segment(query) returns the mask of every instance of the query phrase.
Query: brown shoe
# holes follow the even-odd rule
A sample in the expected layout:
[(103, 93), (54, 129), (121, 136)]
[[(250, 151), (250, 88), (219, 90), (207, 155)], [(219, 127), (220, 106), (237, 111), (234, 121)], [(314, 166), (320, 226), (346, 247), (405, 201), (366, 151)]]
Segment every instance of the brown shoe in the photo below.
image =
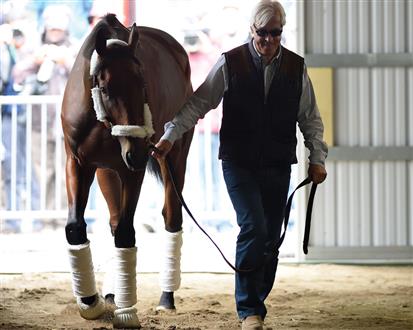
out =
[(253, 315), (246, 317), (242, 322), (242, 330), (263, 330), (263, 322), (262, 318), (258, 315)]

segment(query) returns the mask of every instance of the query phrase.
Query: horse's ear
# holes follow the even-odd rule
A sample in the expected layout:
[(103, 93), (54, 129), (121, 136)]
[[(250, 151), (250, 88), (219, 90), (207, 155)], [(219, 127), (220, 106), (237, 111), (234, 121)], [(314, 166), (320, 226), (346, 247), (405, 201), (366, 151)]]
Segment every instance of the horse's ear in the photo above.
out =
[(107, 38), (108, 40), (110, 36), (108, 30), (103, 28), (103, 29), (98, 30), (96, 35), (95, 48), (100, 57), (105, 55), (107, 48), (106, 44)]
[(139, 42), (139, 35), (138, 30), (135, 22), (131, 27), (131, 30), (129, 36), (128, 43), (131, 49), (135, 49), (137, 45)]

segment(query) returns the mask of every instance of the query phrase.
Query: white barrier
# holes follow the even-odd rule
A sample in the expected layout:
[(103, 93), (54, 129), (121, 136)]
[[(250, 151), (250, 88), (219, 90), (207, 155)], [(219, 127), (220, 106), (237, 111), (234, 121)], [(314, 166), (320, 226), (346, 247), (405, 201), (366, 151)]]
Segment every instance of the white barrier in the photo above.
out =
[[(3, 110), (0, 116), (0, 132), (3, 148), (0, 169), (1, 176), (0, 219), (21, 220), (21, 231), (28, 232), (32, 231), (34, 221), (52, 219), (59, 219), (59, 226), (67, 216), (66, 196), (64, 179), (65, 175), (64, 165), (65, 159), (60, 113), (62, 96), (32, 96), (0, 96), (0, 104)], [(187, 164), (187, 175), (183, 194), (196, 216), (208, 226), (214, 227), (218, 231), (230, 226), (229, 219), (234, 219), (233, 212), (224, 186), (220, 164), (216, 161), (217, 156), (218, 136), (211, 132), (211, 120), (207, 115), (204, 120), (202, 133), (196, 129)], [(154, 178), (146, 175), (137, 209), (136, 217), (155, 230), (163, 226), (163, 221), (159, 221), (163, 204), (163, 189)], [(108, 215), (106, 204), (98, 189), (92, 189), (88, 207), (85, 213), (85, 218), (95, 219), (104, 218), (103, 224), (106, 230)], [(51, 182), (48, 176), (48, 168), (52, 166), (55, 174)], [(4, 106), (11, 106), (11, 114), (5, 114)], [(35, 158), (39, 160), (36, 170)]]

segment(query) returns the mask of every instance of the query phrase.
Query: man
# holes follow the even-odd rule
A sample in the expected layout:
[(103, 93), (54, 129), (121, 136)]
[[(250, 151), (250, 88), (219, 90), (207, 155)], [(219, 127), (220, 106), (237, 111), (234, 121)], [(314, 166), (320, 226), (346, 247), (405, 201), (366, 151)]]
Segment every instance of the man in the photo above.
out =
[[(22, 85), (21, 94), (50, 95), (62, 95), (78, 49), (76, 44), (71, 38), (69, 34), (71, 11), (66, 5), (49, 5), (44, 10), (42, 16), (44, 27), (41, 37), (41, 44), (34, 52), (16, 64), (14, 71), (17, 83)], [(62, 193), (59, 197), (60, 201), (56, 200), (57, 180), (61, 180), (61, 187), (64, 187), (64, 177), (56, 179), (55, 163), (56, 143), (60, 140), (56, 127), (56, 105), (50, 104), (47, 108), (47, 126), (46, 130), (47, 140), (46, 181), (45, 208), (53, 210), (66, 202), (65, 190), (61, 189)], [(41, 146), (42, 136), (42, 116), (40, 106), (36, 105), (33, 108), (33, 121), (32, 144), (35, 148), (32, 156), (36, 179), (40, 180), (42, 173), (42, 153), (37, 148)], [(35, 208), (42, 208), (39, 191), (37, 196), (33, 196), (38, 202)], [(62, 168), (64, 163), (62, 158)]]
[[(6, 210), (19, 209), (24, 209), (24, 199), (26, 180), (24, 162), (17, 161), (15, 167), (16, 171), (15, 186), (15, 205), (13, 205), (12, 176), (12, 152), (16, 153), (20, 157), (24, 155), (25, 143), (25, 124), (24, 119), (21, 113), (21, 105), (17, 106), (17, 121), (14, 129), (12, 116), (13, 106), (9, 104), (3, 104), (0, 109), (2, 118), (1, 123), (1, 142), (4, 152), (0, 159), (2, 167), (0, 183), (4, 185), (4, 193), (0, 199), (0, 205), (4, 205)], [(16, 95), (17, 93), (14, 89), (14, 82), (12, 72), (14, 66), (16, 62), (16, 53), (17, 49), (15, 41), (19, 30), (13, 30), (11, 24), (2, 24), (0, 27), (0, 52), (1, 56), (0, 71), (0, 95)], [(20, 231), (19, 220), (6, 219), (2, 224), (5, 231)], [(16, 145), (15, 150), (12, 150), (12, 131), (16, 129)]]
[(223, 172), (228, 192), (237, 215), (237, 221), (240, 228), (236, 248), (236, 267), (242, 269), (259, 268), (251, 273), (236, 273), (235, 296), (238, 315), (242, 322), (242, 329), (263, 329), (263, 321), (267, 312), (264, 302), (273, 287), (278, 260), (276, 256), (262, 266), (266, 255), (274, 255), (270, 248), (275, 245), (280, 236), (290, 179), (291, 164), (296, 163), (296, 122), (303, 134), (305, 146), (310, 150), (308, 174), (314, 183), (322, 183), (327, 175), (324, 164), (328, 149), (323, 140), (323, 126), (315, 100), (313, 89), (307, 73), (303, 58), (280, 45), (282, 30), (285, 23), (285, 11), (279, 2), (271, 0), (262, 0), (256, 5), (251, 18), (251, 41), (222, 55), (205, 80), (172, 121), (165, 125), (165, 133), (156, 146), (160, 152), (152, 155), (161, 161), (184, 132), (192, 127), (211, 109), (217, 107), (223, 97), (223, 114), (220, 136), (219, 157), (222, 161)]

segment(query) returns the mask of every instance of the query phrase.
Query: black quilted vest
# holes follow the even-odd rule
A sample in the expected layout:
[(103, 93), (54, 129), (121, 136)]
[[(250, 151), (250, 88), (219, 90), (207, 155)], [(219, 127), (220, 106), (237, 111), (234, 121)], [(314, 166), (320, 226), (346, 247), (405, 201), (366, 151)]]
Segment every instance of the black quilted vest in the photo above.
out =
[(297, 162), (296, 153), (296, 126), (302, 87), (303, 68), (304, 62), (303, 58), (283, 47), (280, 59), (266, 99), (265, 98), (263, 71), (260, 58), (256, 54), (251, 42), (225, 53), (225, 58), (228, 70), (228, 89), (224, 94), (222, 123), (220, 133), (220, 140), (219, 159), (236, 161), (247, 167), (265, 167), (277, 165), (288, 165)]

